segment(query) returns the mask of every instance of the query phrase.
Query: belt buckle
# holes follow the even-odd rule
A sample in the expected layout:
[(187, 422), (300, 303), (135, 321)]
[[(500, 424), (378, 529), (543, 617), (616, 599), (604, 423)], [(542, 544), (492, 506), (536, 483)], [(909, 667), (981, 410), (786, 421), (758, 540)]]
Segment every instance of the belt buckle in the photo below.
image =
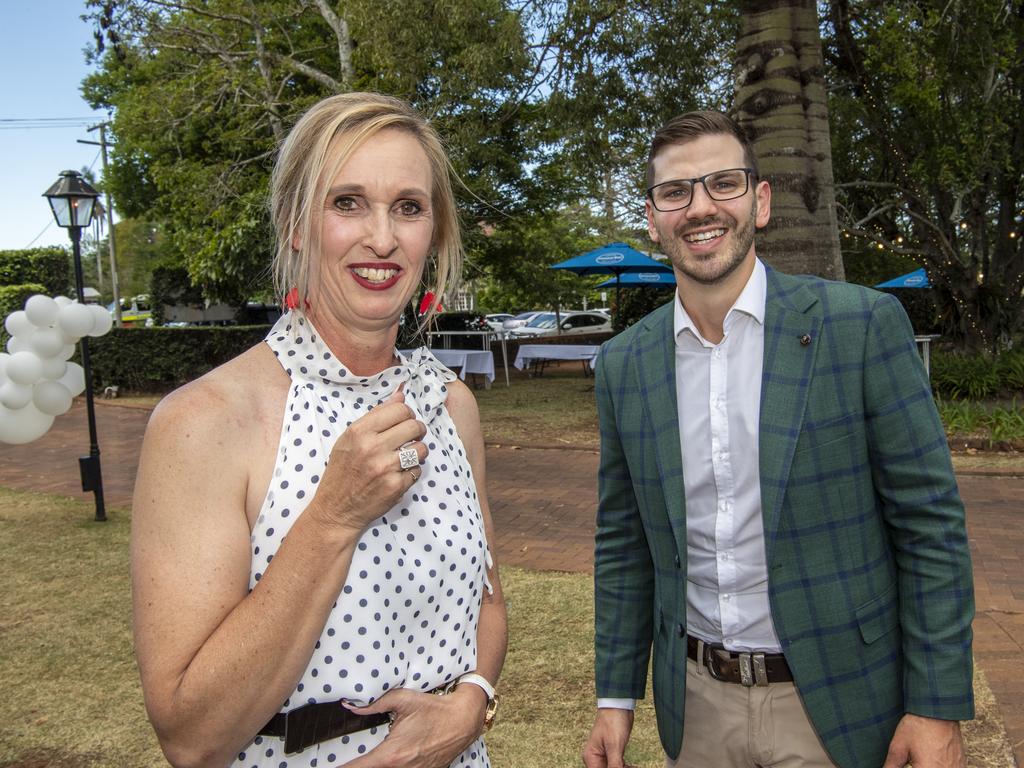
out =
[(718, 666), (719, 657), (717, 649), (710, 647), (705, 644), (704, 649), (704, 658), (700, 661), (707, 669), (713, 679), (724, 682), (731, 682), (723, 675)]
[(746, 687), (752, 687), (754, 683), (751, 654), (748, 652), (740, 652), (738, 656), (740, 675), (740, 684)]
[(767, 687), (769, 683), (765, 656), (765, 652), (759, 652), (752, 655), (754, 677), (756, 685), (760, 687)]

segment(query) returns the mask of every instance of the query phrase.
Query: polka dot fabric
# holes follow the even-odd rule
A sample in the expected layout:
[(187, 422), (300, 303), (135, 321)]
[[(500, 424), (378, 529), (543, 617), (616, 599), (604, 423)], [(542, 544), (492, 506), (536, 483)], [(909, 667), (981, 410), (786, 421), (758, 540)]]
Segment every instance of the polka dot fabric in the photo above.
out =
[[(288, 531), (314, 495), (334, 443), (350, 424), (385, 400), (404, 381), (405, 402), (426, 425), (429, 454), (419, 480), (393, 509), (372, 523), (359, 540), (348, 575), (301, 680), (280, 711), (285, 712), (308, 703), (340, 700), (364, 706), (397, 687), (428, 692), (476, 668), (476, 633), (489, 556), (475, 483), (463, 446), (445, 406), (447, 384), (456, 377), (423, 348), (373, 377), (354, 376), (327, 348), (307, 318), (288, 312), (275, 325), (266, 341), (292, 379), (272, 480), (251, 536), (250, 591), (260, 579)], [(388, 733), (387, 725), (316, 744), (295, 755), (285, 756), (280, 738), (258, 737), (238, 755), (235, 767), (307, 768), (342, 765), (374, 748)], [(490, 766), (483, 740), (476, 740), (452, 766)]]

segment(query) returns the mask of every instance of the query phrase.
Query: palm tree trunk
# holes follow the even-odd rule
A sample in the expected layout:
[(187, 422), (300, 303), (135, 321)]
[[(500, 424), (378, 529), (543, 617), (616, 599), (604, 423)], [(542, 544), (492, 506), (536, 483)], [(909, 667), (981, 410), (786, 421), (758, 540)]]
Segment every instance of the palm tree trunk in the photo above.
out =
[(840, 250), (832, 169), (827, 99), (823, 75), (821, 46), (815, 0), (739, 0), (742, 15), (735, 67), (735, 116), (752, 139), (762, 175), (772, 186), (772, 215), (769, 225), (757, 236), (758, 255), (784, 272), (814, 274), (831, 279), (845, 279)]

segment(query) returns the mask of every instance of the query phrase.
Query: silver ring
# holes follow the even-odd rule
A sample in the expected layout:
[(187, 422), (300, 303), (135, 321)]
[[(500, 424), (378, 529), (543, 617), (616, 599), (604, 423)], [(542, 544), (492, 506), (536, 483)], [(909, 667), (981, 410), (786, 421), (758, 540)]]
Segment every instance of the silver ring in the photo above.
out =
[(398, 454), (401, 470), (408, 470), (418, 466), (419, 462), (418, 453), (414, 447), (403, 447), (398, 449)]

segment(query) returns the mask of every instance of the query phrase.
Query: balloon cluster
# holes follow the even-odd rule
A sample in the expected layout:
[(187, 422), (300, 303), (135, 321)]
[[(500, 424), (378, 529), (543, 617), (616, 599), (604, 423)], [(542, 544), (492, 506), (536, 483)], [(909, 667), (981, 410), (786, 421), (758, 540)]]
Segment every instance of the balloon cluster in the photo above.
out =
[(103, 306), (81, 304), (61, 295), (55, 298), (37, 294), (28, 299), (23, 310), (12, 312), (6, 319), (4, 325), (10, 336), (7, 346), (8, 353), (0, 352), (0, 442), (19, 444), (30, 442), (46, 433), (56, 417), (70, 410), (73, 398), (86, 388), (83, 367), (67, 360), (73, 355), (76, 343), (84, 336), (98, 337), (108, 332), (113, 322), (109, 313)]

